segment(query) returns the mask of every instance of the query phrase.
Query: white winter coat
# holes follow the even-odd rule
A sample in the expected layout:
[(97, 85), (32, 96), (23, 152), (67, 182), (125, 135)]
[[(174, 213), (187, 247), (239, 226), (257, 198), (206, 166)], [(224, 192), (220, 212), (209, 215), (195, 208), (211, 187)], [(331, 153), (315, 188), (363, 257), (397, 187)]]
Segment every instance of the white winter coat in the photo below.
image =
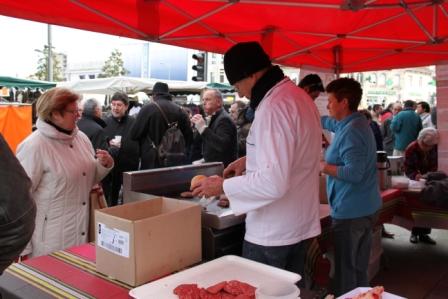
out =
[(319, 188), (319, 161), (322, 132), (319, 115), (316, 106), (308, 95), (290, 80), (285, 78), (268, 91), (256, 110), (256, 116), (246, 141), (247, 156), (246, 161), (246, 175), (231, 178), (224, 181), (224, 190), (229, 199), (232, 210), (237, 214), (246, 213), (246, 230), (245, 241), (264, 246), (281, 246), (294, 244), (320, 234), (319, 200), (318, 196)]
[(31, 241), (23, 253), (33, 256), (45, 255), (57, 250), (60, 250), (87, 242), (89, 211), (89, 195), (91, 188), (105, 176), (112, 168), (107, 169), (96, 160), (91, 142), (85, 134), (76, 128), (71, 135), (64, 134), (51, 125), (38, 119), (36, 124), (37, 130), (30, 135), (18, 146), (17, 157), (32, 181), (32, 193), (37, 206), (36, 227)]

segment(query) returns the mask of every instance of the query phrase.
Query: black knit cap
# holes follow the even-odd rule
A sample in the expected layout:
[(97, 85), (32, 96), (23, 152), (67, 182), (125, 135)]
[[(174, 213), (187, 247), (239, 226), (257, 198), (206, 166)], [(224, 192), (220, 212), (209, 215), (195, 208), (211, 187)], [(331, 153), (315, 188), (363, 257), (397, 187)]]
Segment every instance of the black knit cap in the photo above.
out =
[(271, 62), (269, 57), (258, 42), (242, 42), (231, 47), (224, 55), (224, 68), (228, 80), (231, 85), (267, 67), (271, 66)]
[(163, 82), (156, 82), (154, 86), (153, 85), (152, 94), (155, 95), (170, 95), (169, 90), (169, 88), (167, 84)]

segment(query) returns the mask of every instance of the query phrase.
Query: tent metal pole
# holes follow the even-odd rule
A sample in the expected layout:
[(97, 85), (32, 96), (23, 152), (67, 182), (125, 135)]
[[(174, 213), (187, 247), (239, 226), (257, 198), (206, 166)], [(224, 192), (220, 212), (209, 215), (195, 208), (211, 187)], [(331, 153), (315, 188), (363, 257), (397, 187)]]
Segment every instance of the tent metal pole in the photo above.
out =
[(367, 40), (376, 41), (380, 41), (396, 43), (402, 43), (423, 45), (427, 43), (426, 41), (406, 40), (396, 39), (378, 38), (362, 36), (347, 35), (345, 38), (348, 39)]
[(441, 10), (445, 16), (446, 17), (448, 18), (448, 13), (446, 9), (444, 8), (442, 4), (440, 4), (438, 5)]
[[(206, 29), (213, 33), (218, 37), (222, 37), (229, 41), (230, 43), (235, 44), (236, 44), (236, 41), (221, 33), (216, 30), (203, 22), (199, 21), (197, 22)], [(182, 10), (172, 4), (172, 3), (165, 1), (164, 4), (177, 12), (182, 15), (183, 15), (191, 20), (194, 20), (194, 17)], [(164, 38), (164, 40), (168, 40), (170, 38)], [(161, 36), (161, 40), (163, 37), (164, 36)]]
[[(259, 5), (273, 5), (280, 6), (297, 7), (320, 8), (336, 9), (339, 10), (341, 9), (341, 5), (337, 4), (319, 3), (299, 2), (281, 1), (274, 1), (252, 0), (238, 0), (238, 2), (242, 4)], [(374, 0), (365, 2), (363, 6), (359, 7), (358, 11), (359, 10), (383, 9), (388, 8), (394, 9), (395, 8), (402, 8), (401, 4), (370, 4), (376, 1)], [(414, 2), (409, 4), (410, 7), (419, 6), (424, 3), (426, 6), (431, 5), (433, 1), (424, 0), (422, 1)], [(231, 0), (202, 0), (202, 2), (219, 2), (223, 3), (230, 2), (234, 2)], [(351, 10), (350, 8), (346, 8), (346, 10)]]
[(339, 39), (338, 37), (335, 37), (317, 44), (295, 51), (292, 52), (275, 58), (273, 60), (279, 61), (282, 60), (295, 56), (308, 51), (311, 49), (316, 48), (321, 46), (335, 41)]
[[(406, 15), (406, 12), (401, 12), (396, 15), (389, 17), (379, 21), (365, 26), (357, 29), (349, 33), (348, 34), (348, 35), (352, 35), (369, 29), (376, 26), (383, 24)], [(422, 6), (417, 9), (424, 7)]]
[(154, 40), (154, 38), (139, 30), (110, 16), (83, 3), (78, 0), (71, 0), (69, 1), (88, 11), (104, 18), (128, 30), (142, 37), (147, 40)]
[(437, 36), (438, 22), (438, 18), (437, 5), (434, 5), (433, 8), (433, 23), (432, 34), (435, 38)]
[(339, 45), (332, 47), (333, 52), (334, 64), (334, 72), (336, 76), (336, 78), (338, 78), (340, 77), (341, 67), (341, 53), (342, 49), (340, 45)]
[(420, 21), (415, 15), (411, 9), (408, 6), (404, 0), (400, 0), (403, 5), (403, 7), (408, 15), (412, 18), (417, 25), (430, 40), (434, 42), (435, 40), (435, 38), (431, 35)]
[[(227, 4), (222, 6), (209, 12), (202, 15), (197, 18), (183, 24), (164, 33), (159, 36), (159, 39), (163, 39), (163, 38), (172, 34), (178, 31), (197, 23), (203, 19), (207, 18), (221, 11), (226, 9), (231, 6), (235, 4), (236, 3), (229, 3)], [(168, 3), (164, 1), (163, 1), (163, 3)]]

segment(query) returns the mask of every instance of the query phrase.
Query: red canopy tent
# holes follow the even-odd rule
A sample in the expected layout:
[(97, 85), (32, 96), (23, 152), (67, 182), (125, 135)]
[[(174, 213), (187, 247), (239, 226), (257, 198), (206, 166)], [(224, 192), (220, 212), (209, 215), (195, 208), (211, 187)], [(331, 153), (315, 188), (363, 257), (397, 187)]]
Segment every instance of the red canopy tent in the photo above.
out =
[(448, 5), (446, 0), (420, 1), (398, 0), (301, 0), (278, 1), (258, 0), (202, 0), (197, 1), (175, 0), (48, 0), (44, 1), (24, 0), (0, 0), (0, 14), (42, 22), (174, 45), (221, 53), (225, 52), (231, 45), (241, 41), (259, 40), (275, 62), (284, 65), (336, 72), (350, 72), (420, 66), (435, 64), (448, 60)]

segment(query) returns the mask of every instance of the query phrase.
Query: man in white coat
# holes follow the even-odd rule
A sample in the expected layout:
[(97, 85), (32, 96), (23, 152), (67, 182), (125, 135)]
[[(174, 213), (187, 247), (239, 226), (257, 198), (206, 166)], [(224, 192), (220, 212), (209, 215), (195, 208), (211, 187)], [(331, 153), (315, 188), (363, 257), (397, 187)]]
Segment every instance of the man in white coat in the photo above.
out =
[(210, 177), (193, 187), (193, 194), (209, 196), (225, 193), (229, 199), (230, 205), (235, 214), (246, 214), (246, 232), (243, 247), (243, 256), (253, 260), (295, 272), (302, 275), (307, 247), (310, 239), (320, 234), (320, 229), (318, 186), (319, 158), (321, 147), (321, 128), (318, 111), (309, 95), (285, 76), (280, 68), (272, 65), (270, 59), (259, 44), (255, 42), (238, 43), (228, 50), (224, 57), (224, 65), (227, 78), (241, 96), (250, 99), (250, 105), (255, 111), (255, 118), (247, 138), (247, 155), (230, 164), (224, 171), (224, 177), (235, 176), (226, 179), (216, 176)]

